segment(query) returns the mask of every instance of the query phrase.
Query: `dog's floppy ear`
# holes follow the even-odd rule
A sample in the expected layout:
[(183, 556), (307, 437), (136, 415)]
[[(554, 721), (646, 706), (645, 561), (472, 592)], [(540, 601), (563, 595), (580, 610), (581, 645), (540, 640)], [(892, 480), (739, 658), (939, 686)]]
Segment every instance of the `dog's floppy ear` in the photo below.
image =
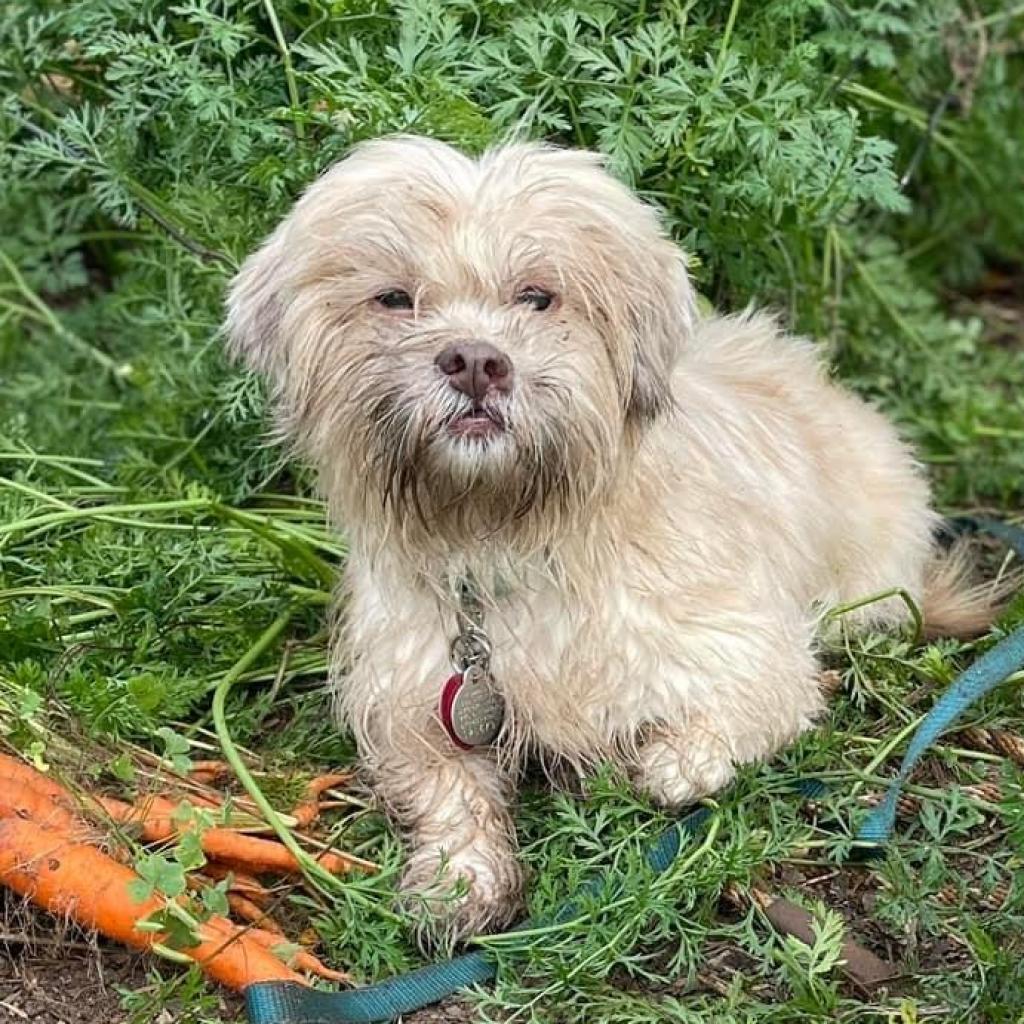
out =
[(283, 232), (280, 227), (262, 246), (247, 258), (230, 285), (227, 300), (227, 317), (225, 327), (230, 353), (235, 357), (244, 360), (249, 367), (261, 373), (271, 374), (280, 360), (280, 325), (283, 309), (281, 293), (286, 266)]
[(626, 408), (627, 418), (639, 424), (649, 423), (672, 404), (671, 378), (678, 358), (693, 328), (695, 313), (694, 293), (688, 277), (682, 252), (669, 242), (662, 240), (643, 262), (642, 272), (634, 278), (631, 310), (634, 332), (634, 346), (632, 376)]

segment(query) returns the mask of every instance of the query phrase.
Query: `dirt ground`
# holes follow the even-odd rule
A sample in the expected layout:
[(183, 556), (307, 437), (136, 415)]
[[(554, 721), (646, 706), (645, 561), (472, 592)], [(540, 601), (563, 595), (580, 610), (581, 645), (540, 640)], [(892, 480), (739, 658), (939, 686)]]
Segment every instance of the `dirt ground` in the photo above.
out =
[[(9, 892), (0, 890), (0, 1024), (21, 1024), (30, 1020), (34, 1024), (175, 1024), (181, 1018), (170, 1000), (162, 1011), (143, 1007), (134, 1015), (124, 1004), (122, 994), (155, 992), (155, 979), (148, 973), (158, 964), (165, 979), (174, 976), (174, 967), (87, 934), (76, 927), (33, 908)], [(245, 1020), (240, 1001), (229, 995), (225, 998), (215, 997), (218, 1004), (210, 1008), (226, 1022)]]
[[(0, 894), (0, 1024), (151, 1024), (175, 1024), (180, 1018), (171, 1004), (157, 1014), (143, 1010), (134, 1015), (123, 1006), (122, 992), (143, 992), (153, 984), (147, 973), (154, 961), (106, 943), (96, 943), (81, 935), (65, 934), (51, 916), (20, 907), (5, 906), (5, 897)], [(409, 1024), (471, 1024), (476, 1018), (471, 1007), (456, 1000), (402, 1018)], [(231, 996), (222, 998), (216, 1012), (224, 1022), (245, 1022), (245, 1015), (241, 1000)]]
[(121, 1010), (121, 1000), (114, 986), (127, 983), (126, 975), (130, 976), (136, 969), (126, 958), (119, 964), (116, 955), (100, 961), (93, 955), (70, 954), (59, 959), (37, 956), (27, 960), (20, 957), (6, 958), (0, 965), (0, 1021), (4, 1024), (31, 1021), (43, 1024), (126, 1024), (129, 1016)]
[(0, 935), (0, 1024), (17, 1024), (28, 1021), (41, 1024), (127, 1024), (130, 1016), (122, 1010), (118, 986), (133, 988), (146, 985), (145, 968), (141, 958), (111, 949), (101, 953), (84, 943), (44, 945), (38, 942), (24, 943), (21, 935), (7, 933)]
[[(18, 1024), (29, 1021), (39, 1024), (133, 1024), (131, 1014), (123, 1009), (120, 989), (136, 990), (147, 985), (144, 959), (107, 949), (100, 954), (95, 951), (68, 951), (66, 955), (48, 956), (37, 948), (28, 958), (14, 952), (0, 940), (0, 1024)], [(423, 1010), (404, 1018), (407, 1024), (471, 1024), (476, 1019), (470, 1006), (463, 1003), (451, 1002)], [(233, 1000), (223, 1006), (222, 1020), (244, 1022), (244, 1013), (239, 1003)], [(151, 1024), (174, 1024), (178, 1017), (168, 1008)]]

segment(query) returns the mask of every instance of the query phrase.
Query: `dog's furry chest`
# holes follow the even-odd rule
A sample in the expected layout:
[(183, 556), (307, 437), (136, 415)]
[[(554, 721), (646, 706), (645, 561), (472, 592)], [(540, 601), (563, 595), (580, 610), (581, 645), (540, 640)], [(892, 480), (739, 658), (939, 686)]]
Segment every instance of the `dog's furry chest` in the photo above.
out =
[(591, 759), (610, 756), (619, 748), (633, 744), (639, 727), (677, 714), (681, 675), (671, 663), (671, 622), (657, 597), (636, 594), (625, 581), (606, 587), (588, 599), (567, 595), (553, 585), (501, 601), (485, 623), (494, 646), (492, 667), (495, 683), (508, 702), (510, 740), (575, 759)]
[(402, 565), (351, 557), (342, 660), (349, 665), (338, 688), (342, 714), (359, 735), (369, 735), (368, 708), (387, 707), (387, 720), (380, 727), (429, 731), (446, 678), (452, 673), (451, 644), (459, 630), (459, 603), (453, 582), (472, 578), (482, 591), (482, 626), (492, 646), (491, 670), (495, 686), (506, 700), (507, 718), (501, 745), (514, 758), (518, 752), (552, 754), (582, 762), (613, 758), (634, 744), (645, 726), (674, 721), (714, 702), (713, 668), (726, 656), (722, 646), (742, 645), (742, 631), (732, 622), (737, 591), (723, 577), (700, 572), (700, 559), (675, 558), (672, 575), (643, 557), (640, 547), (619, 543), (616, 559), (598, 567), (589, 555), (527, 564), (509, 558), (448, 562), (419, 577), (423, 586)]

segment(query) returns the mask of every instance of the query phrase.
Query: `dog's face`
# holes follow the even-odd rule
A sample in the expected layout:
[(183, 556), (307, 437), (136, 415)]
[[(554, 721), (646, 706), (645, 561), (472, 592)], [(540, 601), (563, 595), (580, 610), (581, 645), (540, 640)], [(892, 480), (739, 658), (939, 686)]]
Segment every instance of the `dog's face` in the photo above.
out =
[(329, 495), (376, 497), (396, 510), (407, 504), (428, 522), (476, 508), (475, 521), (493, 527), (549, 506), (582, 507), (615, 473), (632, 440), (672, 402), (671, 372), (691, 322), (691, 294), (681, 255), (664, 237), (655, 213), (603, 171), (594, 155), (527, 145), (494, 150), (476, 162), (440, 142), (406, 138), (366, 144), (318, 179), (262, 248), (249, 258), (230, 289), (228, 328), (233, 348), (271, 379), (283, 428), (319, 466)]

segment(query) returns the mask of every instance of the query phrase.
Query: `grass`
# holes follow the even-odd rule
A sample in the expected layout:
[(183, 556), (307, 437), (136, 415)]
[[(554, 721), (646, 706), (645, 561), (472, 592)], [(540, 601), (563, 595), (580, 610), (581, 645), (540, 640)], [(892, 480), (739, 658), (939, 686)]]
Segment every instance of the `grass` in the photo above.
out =
[[(327, 527), (306, 470), (267, 445), (261, 389), (223, 363), (218, 334), (223, 286), (233, 267), (312, 176), (359, 137), (411, 127), (475, 148), (514, 132), (601, 147), (621, 175), (665, 207), (707, 302), (728, 308), (764, 301), (827, 346), (844, 381), (883, 406), (921, 452), (944, 510), (984, 507), (1018, 519), (1024, 500), (1024, 320), (1011, 292), (1024, 259), (1022, 191), (1009, 187), (1024, 158), (1020, 6), (885, 3), (509, 4), (227, 2), (194, 0), (176, 6), (92, 1), (6, 5), (0, 29), (1, 74), (10, 91), (0, 110), (0, 595), (0, 743), (91, 783), (130, 787), (137, 748), (180, 762), (228, 745), (257, 755), (259, 789), (278, 811), (307, 774), (352, 762), (352, 743), (333, 726), (324, 687), (327, 606), (346, 543)], [(874, 635), (843, 638), (827, 658), (842, 680), (827, 723), (717, 797), (711, 826), (664, 876), (652, 876), (641, 851), (668, 819), (602, 773), (582, 798), (530, 782), (516, 814), (534, 916), (541, 921), (596, 875), (611, 874), (582, 897), (579, 919), (482, 941), (502, 965), (497, 986), (472, 996), (474, 1014), (491, 1021), (1016, 1021), (1024, 1017), (1024, 899), (1018, 879), (1024, 847), (1024, 796), (1019, 765), (947, 736), (908, 787), (919, 804), (882, 860), (851, 864), (851, 835), (937, 691), (985, 645)], [(379, 810), (356, 796), (329, 818), (329, 839), (382, 865), (380, 875), (284, 893), (291, 923), (316, 928), (324, 958), (369, 982), (422, 962), (391, 900), (402, 851)], [(225, 1013), (198, 979), (159, 963), (149, 986), (125, 998), (134, 1019), (214, 1020)], [(837, 913), (869, 947), (900, 957), (908, 977), (890, 991), (859, 991), (837, 968)], [(813, 947), (779, 937), (745, 895), (756, 886), (804, 902), (820, 924)], [(1024, 733), (1018, 677), (969, 712), (970, 723)], [(826, 780), (833, 794), (811, 809), (792, 794), (798, 779)], [(1024, 621), (1022, 598), (1000, 628)]]

